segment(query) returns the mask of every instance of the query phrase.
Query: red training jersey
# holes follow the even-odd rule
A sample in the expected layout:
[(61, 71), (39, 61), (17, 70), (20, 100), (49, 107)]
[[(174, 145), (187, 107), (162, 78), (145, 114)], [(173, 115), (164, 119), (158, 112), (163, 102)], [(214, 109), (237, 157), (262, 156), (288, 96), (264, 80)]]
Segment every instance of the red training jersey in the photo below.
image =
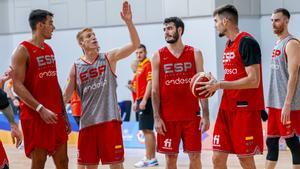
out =
[(176, 58), (169, 50), (167, 47), (162, 48), (159, 50), (160, 60), (159, 80), (160, 92), (160, 115), (164, 121), (177, 121), (192, 120), (196, 119), (199, 114), (200, 108), (199, 109), (198, 99), (194, 96), (190, 90), (190, 83), (191, 79), (196, 73), (195, 59), (194, 52), (194, 48), (186, 45), (180, 57)]
[[(262, 75), (262, 70), (260, 65), (260, 83), (258, 88), (246, 89), (224, 89), (224, 90), (221, 102), (221, 109), (232, 111), (243, 109), (244, 110), (264, 110), (264, 98), (263, 94)], [(234, 81), (246, 77), (247, 73), (244, 65), (243, 60), (239, 51), (239, 45), (242, 38), (246, 36), (253, 37), (248, 33), (242, 31), (236, 38), (233, 42), (227, 42), (225, 52), (224, 50), (223, 62), (225, 75), (224, 80), (227, 81)]]
[[(27, 63), (26, 73), (25, 74), (24, 85), (34, 98), (45, 107), (50, 110), (57, 114), (63, 113), (63, 103), (60, 88), (57, 77), (56, 64), (54, 54), (50, 46), (44, 43), (44, 49), (38, 47), (24, 40), (20, 45), (24, 46), (27, 50), (29, 54), (29, 59)], [(28, 106), (21, 99), (20, 108), (20, 113), (21, 111), (20, 119), (30, 119), (34, 117), (40, 117), (39, 113), (32, 109)]]
[(136, 100), (143, 99), (144, 95), (145, 94), (148, 81), (152, 79), (151, 64), (150, 60), (147, 58), (145, 58), (141, 63), (140, 62), (136, 71)]

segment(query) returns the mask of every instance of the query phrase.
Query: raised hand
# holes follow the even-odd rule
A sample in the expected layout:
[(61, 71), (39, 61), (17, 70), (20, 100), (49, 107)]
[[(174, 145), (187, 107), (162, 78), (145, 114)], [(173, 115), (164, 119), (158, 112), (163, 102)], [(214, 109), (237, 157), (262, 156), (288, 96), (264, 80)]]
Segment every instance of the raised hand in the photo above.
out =
[(122, 20), (126, 23), (132, 21), (132, 16), (131, 7), (129, 3), (127, 2), (129, 1), (125, 1), (123, 2), (122, 11), (120, 13)]

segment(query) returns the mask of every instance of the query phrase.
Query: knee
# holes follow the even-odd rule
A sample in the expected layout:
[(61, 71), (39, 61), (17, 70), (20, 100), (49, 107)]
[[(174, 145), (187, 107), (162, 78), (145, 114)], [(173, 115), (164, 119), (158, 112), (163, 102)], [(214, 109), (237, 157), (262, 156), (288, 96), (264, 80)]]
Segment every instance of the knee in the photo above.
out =
[(214, 168), (221, 168), (225, 166), (226, 166), (226, 160), (225, 160), (219, 156), (215, 155), (213, 155), (212, 158), (212, 163), (213, 161)]
[(201, 161), (200, 160), (200, 153), (189, 153), (189, 158), (191, 162)]
[(267, 138), (266, 143), (268, 150), (267, 154), (266, 159), (270, 161), (276, 161), (278, 160), (279, 148), (279, 137), (275, 137), (277, 138)]
[(166, 155), (166, 162), (168, 169), (171, 169), (176, 168), (177, 159), (177, 155)]
[(300, 163), (300, 144), (299, 140), (297, 136), (294, 136), (294, 137), (286, 139), (286, 143), (290, 150), (292, 154), (293, 164), (295, 165), (299, 165)]
[(239, 161), (242, 167), (242, 168), (247, 169), (255, 169), (256, 168), (255, 164), (254, 159), (253, 157), (247, 157), (245, 158), (239, 158)]
[(68, 168), (68, 164), (69, 160), (67, 156), (63, 156), (65, 157), (61, 157), (60, 159), (56, 160), (56, 162), (55, 163), (57, 168), (66, 169)]

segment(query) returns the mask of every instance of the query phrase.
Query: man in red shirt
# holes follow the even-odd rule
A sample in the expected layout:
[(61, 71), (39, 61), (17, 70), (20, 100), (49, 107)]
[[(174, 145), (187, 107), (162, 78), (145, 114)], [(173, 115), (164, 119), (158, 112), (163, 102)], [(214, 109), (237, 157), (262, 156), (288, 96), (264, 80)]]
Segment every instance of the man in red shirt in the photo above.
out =
[[(181, 39), (184, 31), (184, 24), (180, 18), (176, 17), (171, 17), (164, 20), (164, 29), (165, 39), (168, 45), (162, 48), (154, 54), (152, 61), (152, 101), (154, 112), (155, 128), (157, 132), (157, 148), (158, 152), (164, 153), (166, 160), (166, 168), (177, 168), (177, 159), (179, 151), (179, 146), (180, 140), (182, 140), (184, 152), (188, 153), (190, 161), (190, 169), (200, 169), (201, 167), (200, 155), (201, 149), (201, 133), (209, 129), (209, 116), (208, 103), (207, 99), (198, 100), (192, 93), (189, 86), (192, 77), (198, 72), (204, 71), (203, 68), (203, 58), (200, 50), (184, 44)], [(201, 106), (203, 110), (203, 118), (200, 117), (200, 109), (199, 102), (201, 102)]]
[(151, 81), (152, 77), (151, 68), (151, 64), (150, 60), (146, 57), (147, 53), (146, 46), (142, 44), (136, 51), (136, 55), (139, 62), (136, 73), (136, 100), (134, 104), (134, 111), (139, 112), (139, 130), (142, 130), (145, 138), (146, 154), (145, 158), (138, 162), (133, 166), (138, 167), (149, 167), (158, 165), (158, 161), (155, 157), (155, 136), (153, 130), (154, 121), (153, 116), (153, 112), (151, 100)]
[(214, 169), (221, 169), (226, 168), (227, 159), (229, 153), (237, 154), (242, 168), (255, 169), (255, 162), (253, 156), (256, 154), (261, 154), (263, 150), (263, 145), (262, 126), (260, 116), (260, 111), (264, 109), (264, 103), (261, 67), (261, 53), (259, 45), (255, 39), (248, 33), (240, 31), (238, 27), (238, 13), (235, 7), (231, 5), (227, 5), (216, 9), (214, 12), (216, 30), (218, 31), (220, 37), (226, 36), (228, 39), (223, 57), (224, 71), (225, 74), (224, 81), (218, 81), (213, 79), (209, 82), (205, 82), (199, 83), (205, 85), (199, 89), (201, 90), (205, 89), (205, 91), (199, 94), (207, 93), (208, 95), (219, 89), (224, 89), (222, 98), (219, 110), (214, 129), (213, 140), (213, 159)]
[(29, 21), (32, 31), (32, 37), (28, 40), (21, 42), (20, 44), (14, 52), (12, 58), (12, 65), (15, 71), (15, 75), (13, 78), (13, 84), (16, 94), (21, 98), (20, 109), (21, 113), (20, 116), (24, 138), (25, 155), (32, 159), (31, 168), (44, 168), (45, 163), (48, 155), (52, 156), (57, 169), (68, 169), (67, 144), (68, 134), (70, 131), (70, 126), (63, 102), (61, 90), (57, 79), (56, 64), (54, 54), (50, 46), (44, 42), (45, 40), (50, 39), (55, 28), (53, 24), (53, 14), (45, 10), (38, 9), (32, 11), (29, 17)]

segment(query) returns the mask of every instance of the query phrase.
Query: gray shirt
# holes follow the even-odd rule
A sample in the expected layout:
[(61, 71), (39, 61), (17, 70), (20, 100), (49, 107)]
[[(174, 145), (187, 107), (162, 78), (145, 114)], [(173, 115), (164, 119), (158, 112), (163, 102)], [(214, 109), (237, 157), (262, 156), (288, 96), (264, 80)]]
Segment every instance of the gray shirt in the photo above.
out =
[(79, 96), (81, 100), (81, 108), (80, 129), (101, 123), (113, 120), (121, 120), (120, 114), (118, 106), (116, 90), (117, 86), (116, 77), (111, 70), (110, 66), (105, 54), (101, 53), (92, 64), (88, 63), (81, 59), (77, 59), (75, 62), (76, 82), (76, 88)]
[[(288, 62), (287, 57), (285, 52), (285, 48), (289, 40), (294, 39), (295, 39), (293, 36), (289, 35), (284, 39), (278, 42), (275, 46), (273, 50), (272, 56), (271, 67), (271, 75), (270, 79), (268, 103), (268, 107), (280, 109), (284, 108), (283, 107), (284, 103), (287, 93), (287, 86), (289, 77), (288, 68)], [(300, 110), (300, 82), (299, 84), (300, 78), (300, 72), (298, 72), (298, 80), (291, 106), (291, 110)]]

